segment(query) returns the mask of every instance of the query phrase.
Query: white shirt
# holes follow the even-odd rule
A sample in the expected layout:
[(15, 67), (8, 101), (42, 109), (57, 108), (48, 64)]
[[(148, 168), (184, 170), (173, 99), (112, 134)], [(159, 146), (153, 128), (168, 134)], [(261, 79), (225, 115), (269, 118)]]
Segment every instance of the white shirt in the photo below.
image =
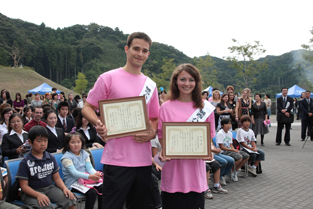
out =
[(8, 130), (7, 126), (5, 122), (2, 123), (4, 124), (0, 124), (0, 144), (1, 144), (3, 137), (4, 134), (8, 133)]
[[(253, 131), (250, 129), (247, 131), (243, 130), (245, 129), (240, 128), (237, 133), (237, 140), (239, 143), (241, 142), (245, 142), (248, 146), (252, 147), (251, 143), (252, 141), (256, 141), (256, 139)], [(243, 148), (244, 147), (240, 144), (240, 149), (242, 150)]]
[(13, 135), (16, 134), (20, 139), (23, 144), (24, 142), (23, 137), (23, 133), (28, 133), (25, 131), (23, 129), (21, 134), (20, 134), (16, 132), (12, 129), (9, 135)]
[(79, 100), (78, 107), (79, 108), (83, 108), (84, 104), (83, 100), (81, 100), (80, 102)]
[(157, 151), (160, 152), (161, 150), (161, 145), (159, 141), (157, 134), (155, 138), (151, 140), (151, 147), (157, 148)]
[[(227, 148), (231, 148), (230, 144), (232, 144), (232, 133), (233, 132), (229, 131), (227, 133), (222, 129), (217, 133), (216, 138), (216, 148), (220, 148), (219, 145), (219, 144), (223, 144), (223, 146)], [(221, 154), (223, 151), (222, 149), (222, 151)]]
[(53, 134), (57, 137), (58, 137), (55, 126), (54, 128), (53, 128), (47, 125), (46, 127), (50, 129)]
[(90, 140), (90, 135), (88, 129), (89, 131), (90, 127), (88, 125), (86, 130), (82, 128), (82, 127), (77, 130), (78, 131), (79, 130), (83, 130), (85, 135), (86, 135), (87, 139)]
[(66, 125), (67, 125), (66, 121), (66, 117), (64, 118), (62, 118), (59, 114), (58, 116), (59, 118), (63, 126), (64, 126), (63, 121), (64, 120)]

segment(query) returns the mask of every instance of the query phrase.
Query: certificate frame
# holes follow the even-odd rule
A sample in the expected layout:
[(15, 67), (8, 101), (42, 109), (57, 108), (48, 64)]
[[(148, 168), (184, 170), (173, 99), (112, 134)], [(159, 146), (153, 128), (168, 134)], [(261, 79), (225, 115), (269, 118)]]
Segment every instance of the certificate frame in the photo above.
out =
[[(162, 144), (163, 154), (165, 158), (176, 159), (200, 159), (207, 158), (211, 156), (211, 129), (210, 122), (162, 122)], [(177, 138), (173, 139), (173, 137), (177, 137), (178, 132), (182, 131), (186, 131), (184, 132), (191, 134), (193, 131), (193, 137), (200, 134), (203, 138), (203, 144), (201, 147), (201, 137), (197, 141), (193, 141), (194, 147), (193, 148), (196, 149), (197, 144), (199, 145), (198, 149), (199, 153), (191, 151), (192, 148), (187, 148), (189, 146), (184, 146), (190, 151), (188, 152), (184, 152), (179, 146), (175, 146), (179, 149), (181, 149), (182, 152), (177, 151), (177, 152), (169, 150), (174, 148), (173, 143), (177, 145), (177, 141), (181, 141)], [(185, 140), (187, 140), (188, 135), (185, 134), (186, 138)], [(193, 143), (189, 141), (189, 145)], [(202, 146), (203, 151), (200, 150)], [(185, 142), (180, 142), (183, 144)]]
[[(107, 136), (104, 138), (109, 139), (116, 138), (133, 135), (141, 133), (146, 133), (150, 131), (150, 129), (147, 111), (145, 96), (138, 96), (134, 97), (120, 98), (117, 99), (101, 100), (98, 102), (99, 106), (100, 116), (102, 122), (108, 130)], [(126, 118), (122, 119), (122, 115), (128, 115)], [(137, 110), (133, 113), (132, 110)]]

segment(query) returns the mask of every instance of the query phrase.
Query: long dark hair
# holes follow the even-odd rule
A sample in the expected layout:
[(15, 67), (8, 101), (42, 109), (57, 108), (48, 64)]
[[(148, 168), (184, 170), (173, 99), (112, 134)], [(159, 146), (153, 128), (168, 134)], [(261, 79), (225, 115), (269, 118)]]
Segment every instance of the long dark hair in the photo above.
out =
[(69, 143), (72, 138), (73, 137), (78, 136), (80, 139), (82, 143), (82, 145), (81, 149), (86, 149), (85, 145), (86, 143), (84, 139), (80, 133), (78, 132), (71, 132), (69, 133), (65, 136), (63, 149), (62, 151), (63, 155), (66, 151), (70, 151), (69, 144)]
[[(8, 128), (8, 133), (10, 133), (12, 129), (11, 125), (10, 127), (11, 120), (15, 117), (19, 117), (21, 120), (21, 121), (23, 125), (23, 120), (22, 116), (18, 113), (15, 113), (11, 115), (9, 119)], [(23, 126), (22, 124), (22, 128), (23, 130)]]
[[(82, 121), (83, 115), (81, 111), (82, 110), (80, 110), (76, 118), (75, 117), (76, 122), (75, 125), (76, 129), (78, 129), (82, 127)], [(92, 126), (89, 122), (88, 125), (89, 127), (93, 127)]]
[(20, 103), (22, 100), (22, 99), (21, 95), (18, 91), (15, 96), (15, 100), (17, 103), (17, 96), (21, 97), (19, 99)]
[(8, 108), (4, 108), (1, 113), (1, 120), (0, 124), (3, 124), (5, 122), (4, 115), (5, 114), (11, 111), (14, 113), (13, 109), (10, 107), (6, 107)]

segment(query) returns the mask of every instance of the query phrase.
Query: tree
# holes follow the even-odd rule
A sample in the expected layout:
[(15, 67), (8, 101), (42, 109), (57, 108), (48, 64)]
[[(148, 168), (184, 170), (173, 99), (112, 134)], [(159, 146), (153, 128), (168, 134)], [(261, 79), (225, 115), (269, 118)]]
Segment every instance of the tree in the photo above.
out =
[(75, 81), (76, 87), (75, 85), (74, 91), (79, 93), (82, 94), (85, 90), (87, 87), (88, 82), (85, 75), (83, 73), (79, 72), (78, 71), (78, 75), (76, 80)]
[(231, 63), (230, 67), (234, 68), (237, 72), (236, 79), (238, 87), (242, 88), (244, 87), (252, 89), (257, 81), (257, 76), (260, 70), (264, 70), (268, 68), (266, 60), (262, 62), (256, 61), (254, 57), (264, 54), (266, 51), (260, 43), (259, 41), (255, 41), (254, 45), (247, 43), (245, 45), (241, 45), (236, 39), (232, 39), (234, 43), (238, 44), (237, 46), (233, 46), (228, 48), (233, 55), (233, 56), (226, 57), (227, 61)]
[(218, 83), (218, 74), (217, 69), (215, 65), (215, 63), (210, 55), (206, 55), (205, 58), (201, 57), (199, 59), (195, 58), (194, 59), (195, 66), (199, 69), (201, 76), (202, 76), (203, 86), (204, 89), (208, 87), (209, 86), (211, 86), (219, 88), (221, 87), (221, 84)]
[[(176, 67), (176, 63), (175, 65), (174, 60), (173, 58), (171, 59), (163, 59), (163, 63), (164, 63), (162, 67), (161, 66), (162, 71), (163, 72), (157, 75), (153, 73), (152, 74), (152, 79), (157, 85), (157, 87), (162, 87), (166, 90), (170, 89), (169, 88), (171, 76)], [(145, 70), (144, 72), (146, 72)]]
[[(303, 57), (307, 60), (311, 62), (313, 62), (313, 38), (311, 38), (309, 42), (309, 44), (305, 44), (301, 45), (303, 49), (304, 48), (306, 50), (304, 54), (303, 52)], [(310, 33), (313, 35), (313, 29), (309, 31), (311, 32)]]
[(19, 48), (13, 45), (12, 48), (11, 55), (13, 59), (14, 64), (13, 67), (18, 67), (19, 62), (22, 57), (22, 50)]

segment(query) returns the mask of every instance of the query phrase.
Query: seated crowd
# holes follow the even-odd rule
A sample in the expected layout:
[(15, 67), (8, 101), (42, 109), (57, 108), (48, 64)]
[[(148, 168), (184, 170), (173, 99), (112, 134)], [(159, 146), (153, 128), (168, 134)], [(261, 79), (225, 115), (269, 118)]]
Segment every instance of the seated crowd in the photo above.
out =
[[(11, 101), (10, 94), (7, 90), (1, 90), (0, 109), (1, 113), (0, 126), (0, 139), (2, 160), (0, 165), (3, 166), (4, 160), (23, 157), (16, 177), (20, 182), (22, 193), (21, 197), (24, 203), (37, 207), (49, 206), (52, 201), (64, 208), (75, 208), (75, 201), (72, 192), (78, 191), (70, 186), (80, 178), (98, 181), (102, 175), (92, 167), (89, 156), (84, 148), (101, 148), (105, 146), (105, 142), (101, 138), (96, 129), (83, 115), (82, 110), (88, 94), (83, 94), (81, 99), (79, 95), (68, 94), (68, 101), (63, 92), (57, 95), (55, 87), (51, 93), (46, 93), (43, 98), (37, 93), (32, 101), (32, 93), (27, 94), (23, 101), (20, 93), (16, 93), (15, 100)], [(232, 86), (227, 86), (227, 93), (222, 95), (216, 88), (212, 92), (212, 97), (208, 99), (209, 92), (203, 91), (202, 98), (211, 102), (216, 108), (214, 112), (216, 135), (212, 141), (211, 148), (214, 160), (206, 162), (206, 168), (208, 187), (205, 193), (206, 199), (213, 199), (212, 193), (225, 194), (229, 191), (221, 187), (232, 181), (237, 182), (240, 169), (248, 162), (248, 170), (254, 177), (263, 172), (258, 164), (265, 159), (263, 151), (256, 146), (256, 136), (261, 134), (261, 145), (264, 146), (264, 134), (268, 133), (267, 126), (263, 126), (263, 121), (269, 118), (266, 108), (258, 108), (265, 103), (260, 101), (261, 95), (256, 93), (254, 102), (250, 97), (251, 91), (247, 89), (243, 89), (241, 98), (234, 95)], [(155, 162), (156, 157), (161, 150), (161, 146), (157, 137), (151, 141), (152, 147), (152, 174), (151, 190), (152, 204), (154, 208), (161, 208), (162, 204), (158, 182), (161, 178), (162, 163)], [(38, 159), (44, 159), (44, 164), (48, 166), (52, 162), (56, 165), (54, 157), (49, 153), (62, 152), (62, 170), (64, 177), (63, 181), (58, 174), (59, 166), (51, 167), (47, 175), (41, 178), (29, 175), (31, 168), (39, 164)], [(102, 191), (102, 186), (87, 192), (86, 208), (93, 208), (98, 196), (98, 208), (102, 207), (101, 195)], [(160, 93), (160, 107), (166, 99), (166, 90)], [(237, 130), (237, 137), (233, 142), (232, 130)], [(213, 182), (213, 187), (209, 188), (209, 177)], [(0, 183), (0, 202), (3, 197)], [(55, 182), (55, 186), (51, 186), (51, 178)], [(28, 161), (32, 161), (34, 165), (29, 165)]]

